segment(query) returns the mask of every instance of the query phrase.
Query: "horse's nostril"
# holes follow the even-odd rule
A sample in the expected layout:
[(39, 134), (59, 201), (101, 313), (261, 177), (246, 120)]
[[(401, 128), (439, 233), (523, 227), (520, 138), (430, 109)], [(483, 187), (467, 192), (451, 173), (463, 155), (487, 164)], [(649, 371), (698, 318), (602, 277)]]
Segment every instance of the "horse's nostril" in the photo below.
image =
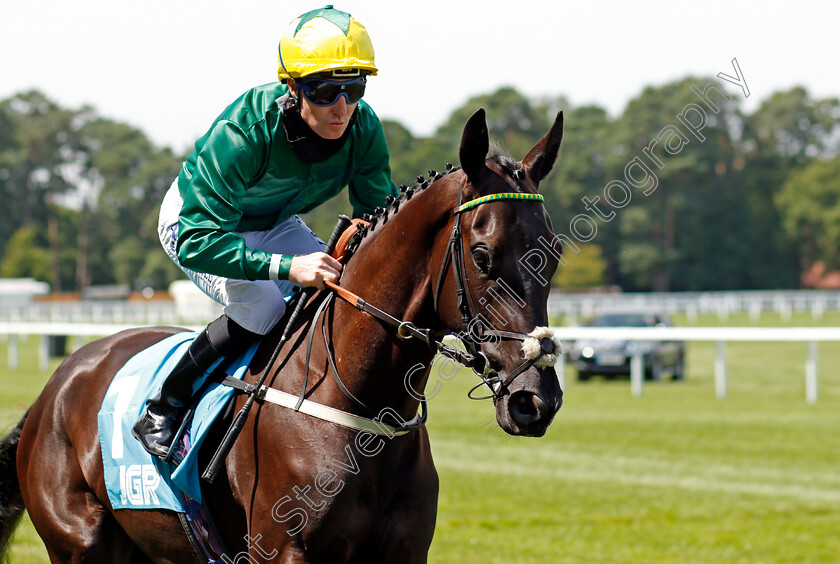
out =
[(509, 405), (510, 414), (517, 424), (522, 425), (528, 425), (540, 419), (545, 404), (536, 394), (525, 391), (517, 391), (511, 397)]
[(521, 413), (529, 415), (536, 415), (537, 411), (533, 401), (529, 401), (529, 399), (525, 395), (521, 395), (516, 398), (516, 402), (517, 410)]

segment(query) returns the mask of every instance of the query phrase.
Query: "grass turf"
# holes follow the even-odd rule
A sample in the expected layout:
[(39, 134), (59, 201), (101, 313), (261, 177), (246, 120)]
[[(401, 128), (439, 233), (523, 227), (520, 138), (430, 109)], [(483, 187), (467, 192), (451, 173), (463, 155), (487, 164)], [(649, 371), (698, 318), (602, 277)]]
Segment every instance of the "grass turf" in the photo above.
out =
[[(429, 562), (500, 563), (594, 562), (627, 563), (724, 563), (840, 562), (840, 369), (840, 342), (819, 345), (820, 396), (817, 405), (805, 404), (804, 381), (805, 343), (731, 343), (727, 346), (729, 387), (727, 399), (715, 399), (713, 379), (714, 343), (691, 343), (688, 348), (687, 381), (646, 383), (642, 397), (632, 398), (628, 380), (577, 382), (569, 368), (565, 404), (544, 439), (509, 438), (496, 426), (490, 402), (472, 402), (464, 396), (472, 380), (466, 370), (444, 386), (430, 404), (430, 435), (441, 482), (438, 522)], [(0, 345), (0, 383), (4, 391), (0, 407), (0, 425), (9, 430), (49, 377), (37, 370), (35, 338), (22, 345), (20, 372), (6, 370), (6, 347)], [(45, 552), (29, 522), (23, 521), (14, 540), (10, 561), (23, 564), (47, 562)], [(840, 326), (840, 314), (831, 313), (815, 323), (809, 315), (795, 315), (788, 323), (766, 314), (760, 321), (761, 326)], [(748, 317), (735, 315), (724, 322), (715, 317), (700, 317), (694, 325), (753, 326)]]

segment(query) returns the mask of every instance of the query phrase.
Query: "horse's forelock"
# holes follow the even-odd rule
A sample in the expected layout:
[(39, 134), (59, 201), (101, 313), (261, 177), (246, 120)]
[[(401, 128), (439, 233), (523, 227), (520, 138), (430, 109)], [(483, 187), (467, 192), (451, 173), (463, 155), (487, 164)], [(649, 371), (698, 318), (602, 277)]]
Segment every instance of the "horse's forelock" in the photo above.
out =
[(489, 160), (497, 165), (505, 174), (512, 175), (514, 171), (520, 168), (514, 158), (500, 150), (497, 149), (489, 158)]
[(519, 174), (523, 174), (521, 165), (513, 157), (494, 146), (495, 151), (488, 159), (488, 164), (495, 166), (496, 172), (503, 176), (513, 180), (513, 182), (508, 182), (509, 187), (518, 188), (515, 190), (504, 190), (517, 192), (528, 191), (527, 189), (521, 190), (521, 183), (517, 181), (524, 177)]

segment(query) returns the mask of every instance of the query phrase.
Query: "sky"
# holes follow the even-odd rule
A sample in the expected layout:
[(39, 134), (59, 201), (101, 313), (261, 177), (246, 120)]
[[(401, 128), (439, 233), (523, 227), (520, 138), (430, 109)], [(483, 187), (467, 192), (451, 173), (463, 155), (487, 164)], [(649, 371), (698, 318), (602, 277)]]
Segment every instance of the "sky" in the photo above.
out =
[[(602, 106), (615, 118), (646, 85), (659, 85), (687, 76), (735, 75), (731, 59), (736, 58), (751, 95), (747, 99), (737, 86), (726, 83), (728, 93), (742, 97), (744, 111), (751, 112), (774, 92), (802, 84), (816, 98), (840, 96), (840, 44), (836, 39), (840, 3), (813, 0), (748, 2), (736, 0), (693, 2), (639, 0), (632, 2), (538, 0), (459, 2), (452, 0), (422, 0), (413, 2), (347, 0), (334, 4), (366, 25), (374, 45), (379, 75), (369, 80), (365, 98), (380, 117), (399, 121), (417, 136), (428, 136), (472, 96), (491, 93), (501, 86), (512, 86), (529, 98), (564, 96), (574, 106), (593, 103)], [(119, 0), (4, 0), (0, 8), (0, 100), (35, 87), (64, 107), (93, 106), (100, 115), (138, 127), (155, 142), (185, 153), (225, 107), (249, 87), (276, 80), (277, 44), (288, 23), (302, 13), (325, 4), (258, 0), (148, 0), (142, 3)]]

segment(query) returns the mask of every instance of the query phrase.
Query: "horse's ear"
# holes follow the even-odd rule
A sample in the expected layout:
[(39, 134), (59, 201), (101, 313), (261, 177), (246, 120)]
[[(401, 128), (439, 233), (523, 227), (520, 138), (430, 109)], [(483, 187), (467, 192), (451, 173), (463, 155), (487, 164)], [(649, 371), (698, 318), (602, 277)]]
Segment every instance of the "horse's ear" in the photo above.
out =
[(546, 177), (551, 170), (557, 158), (563, 134), (563, 113), (561, 110), (557, 115), (554, 123), (549, 132), (537, 143), (523, 160), (522, 165), (535, 185), (538, 185), (541, 180)]
[(467, 122), (463, 134), (459, 153), (461, 166), (470, 181), (476, 181), (486, 166), (485, 163), (489, 149), (489, 137), (486, 122), (484, 108), (475, 112)]

